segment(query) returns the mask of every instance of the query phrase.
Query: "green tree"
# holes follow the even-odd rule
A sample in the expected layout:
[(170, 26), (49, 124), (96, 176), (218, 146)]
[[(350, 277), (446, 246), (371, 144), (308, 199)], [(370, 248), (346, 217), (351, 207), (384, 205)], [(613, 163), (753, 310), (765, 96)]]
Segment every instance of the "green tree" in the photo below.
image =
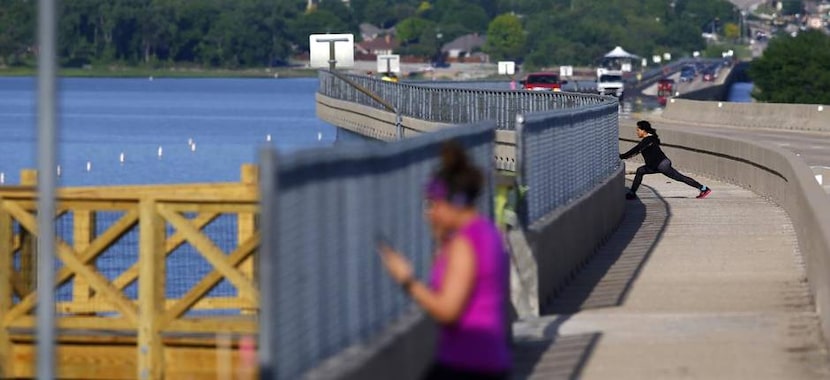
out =
[(754, 83), (755, 87), (753, 97), (759, 101), (777, 103), (830, 104), (830, 37), (819, 31), (808, 31), (800, 33), (795, 37), (779, 37), (771, 40), (762, 57), (752, 62), (748, 72)]
[(489, 25), (487, 31), (487, 40), (484, 47), (484, 51), (491, 55), (496, 60), (501, 60), (510, 59), (515, 60), (521, 58), (524, 51), (526, 37), (521, 22), (517, 16), (512, 14), (502, 14), (494, 19)]

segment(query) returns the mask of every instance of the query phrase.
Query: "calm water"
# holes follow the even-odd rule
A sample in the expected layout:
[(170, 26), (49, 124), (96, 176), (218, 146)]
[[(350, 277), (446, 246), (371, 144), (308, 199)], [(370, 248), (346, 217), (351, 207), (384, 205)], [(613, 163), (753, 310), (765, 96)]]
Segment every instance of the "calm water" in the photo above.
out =
[[(62, 79), (59, 155), (61, 186), (237, 181), (241, 164), (256, 161), (258, 148), (266, 144), (267, 135), (271, 135), (271, 144), (284, 151), (333, 144), (337, 129), (315, 118), (314, 97), (318, 82), (316, 78), (296, 79), (97, 79), (73, 79)], [(20, 169), (36, 167), (35, 82), (34, 78), (0, 78), (0, 169), (7, 184), (18, 184)], [(195, 151), (190, 150), (189, 139), (194, 141)], [(125, 158), (124, 164), (119, 163), (122, 152)], [(92, 170), (86, 171), (88, 161)], [(159, 146), (163, 157), (158, 157)]]
[(736, 102), (747, 103), (753, 101), (751, 95), (753, 88), (753, 84), (749, 82), (736, 82), (731, 86), (727, 100), (731, 102)]

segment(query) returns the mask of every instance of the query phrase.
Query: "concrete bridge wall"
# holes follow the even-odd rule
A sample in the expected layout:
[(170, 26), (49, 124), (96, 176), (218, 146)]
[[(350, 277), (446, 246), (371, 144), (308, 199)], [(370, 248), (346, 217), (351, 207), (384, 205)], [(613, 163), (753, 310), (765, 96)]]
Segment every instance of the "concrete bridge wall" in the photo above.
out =
[[(800, 249), (805, 258), (809, 282), (821, 320), (824, 337), (830, 337), (830, 199), (816, 181), (814, 174), (805, 163), (792, 153), (776, 147), (730, 138), (707, 135), (684, 129), (661, 127), (660, 134), (663, 148), (676, 166), (683, 170), (698, 173), (741, 186), (774, 201), (787, 211), (794, 225)], [(620, 137), (620, 149), (628, 149), (636, 142), (634, 138)], [(620, 136), (631, 136), (632, 125), (621, 125)], [(677, 114), (688, 115), (696, 114), (703, 116), (701, 112), (677, 109)], [(771, 105), (756, 105), (760, 108), (775, 107)], [(699, 103), (691, 103), (696, 107), (707, 106)], [(791, 106), (778, 106), (783, 111)]]

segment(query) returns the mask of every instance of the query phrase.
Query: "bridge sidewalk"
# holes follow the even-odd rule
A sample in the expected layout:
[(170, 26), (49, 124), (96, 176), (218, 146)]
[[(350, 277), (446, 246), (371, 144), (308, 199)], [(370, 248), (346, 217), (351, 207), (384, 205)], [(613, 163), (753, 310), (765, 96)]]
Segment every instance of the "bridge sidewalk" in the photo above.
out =
[(544, 317), (514, 324), (516, 378), (548, 379), (569, 378), (600, 379), (804, 379), (830, 378), (827, 352), (824, 346), (792, 225), (783, 210), (745, 189), (699, 177), (715, 191), (705, 200), (695, 200), (696, 190), (658, 175), (647, 176), (638, 201), (628, 201), (623, 224), (610, 240), (561, 293)]

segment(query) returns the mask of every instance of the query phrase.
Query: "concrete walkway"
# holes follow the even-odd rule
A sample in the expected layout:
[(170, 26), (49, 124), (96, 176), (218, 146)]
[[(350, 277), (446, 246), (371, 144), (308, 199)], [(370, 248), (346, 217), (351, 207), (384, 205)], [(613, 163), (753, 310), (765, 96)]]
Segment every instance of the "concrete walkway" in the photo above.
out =
[(830, 379), (830, 360), (823, 342), (792, 225), (783, 210), (745, 189), (700, 177), (696, 179), (713, 188), (712, 196), (704, 200), (694, 199), (698, 191), (659, 175), (647, 176), (639, 192), (640, 201), (628, 201), (624, 223), (610, 240), (561, 293), (544, 317), (514, 324), (516, 379)]

